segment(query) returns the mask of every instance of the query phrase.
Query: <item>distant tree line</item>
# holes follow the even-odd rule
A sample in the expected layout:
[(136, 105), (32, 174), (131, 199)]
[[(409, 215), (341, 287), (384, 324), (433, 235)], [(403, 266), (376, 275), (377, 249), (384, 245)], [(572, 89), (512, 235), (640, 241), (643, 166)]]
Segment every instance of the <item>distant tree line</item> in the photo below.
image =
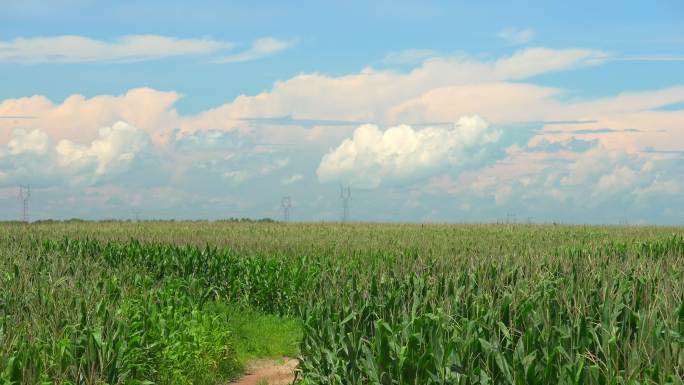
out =
[[(78, 218), (73, 218), (64, 220), (54, 219), (44, 219), (32, 221), (31, 224), (45, 224), (68, 223), (83, 223), (87, 222), (100, 223), (127, 222), (136, 222), (136, 219), (111, 219), (89, 220)], [(273, 218), (248, 218), (244, 217), (240, 218), (236, 217), (229, 217), (229, 218), (214, 220), (213, 222), (235, 222), (256, 223), (272, 223), (276, 222)], [(205, 222), (212, 222), (209, 220), (187, 220), (165, 219), (141, 219), (137, 222), (194, 222), (198, 223)], [(25, 224), (25, 222), (16, 220), (9, 220), (5, 221), (0, 221), (3, 224)]]

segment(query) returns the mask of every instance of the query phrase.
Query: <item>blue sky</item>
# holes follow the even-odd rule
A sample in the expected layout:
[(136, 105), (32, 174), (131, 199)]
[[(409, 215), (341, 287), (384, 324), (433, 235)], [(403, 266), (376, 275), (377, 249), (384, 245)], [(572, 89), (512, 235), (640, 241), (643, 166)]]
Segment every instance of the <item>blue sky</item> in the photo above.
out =
[(116, 1), (67, 0), (50, 2), (7, 0), (0, 2), (0, 212), (3, 220), (17, 217), (16, 185), (33, 184), (33, 218), (128, 218), (136, 211), (149, 218), (279, 217), (281, 196), (292, 195), (294, 220), (337, 220), (340, 216), (339, 185), (352, 185), (352, 219), (380, 221), (480, 222), (500, 220), (510, 214), (539, 222), (642, 223), (682, 223), (684, 178), (684, 4), (678, 1), (469, 2), (365, 1), (332, 2)]

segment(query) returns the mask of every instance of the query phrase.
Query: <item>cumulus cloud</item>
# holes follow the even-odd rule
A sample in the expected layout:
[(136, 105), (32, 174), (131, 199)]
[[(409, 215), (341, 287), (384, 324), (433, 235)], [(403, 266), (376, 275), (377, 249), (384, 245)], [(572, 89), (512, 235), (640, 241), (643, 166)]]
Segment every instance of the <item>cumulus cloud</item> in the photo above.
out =
[[(391, 114), (394, 108), (408, 101), (419, 98), (424, 94), (446, 87), (460, 86), (467, 90), (469, 86), (523, 79), (540, 74), (599, 64), (605, 55), (600, 51), (585, 49), (563, 49), (527, 48), (512, 55), (494, 60), (477, 60), (471, 57), (429, 58), (421, 65), (407, 72), (400, 72), (367, 68), (357, 73), (340, 76), (330, 76), (318, 73), (301, 74), (274, 84), (271, 90), (251, 96), (241, 95), (230, 102), (181, 121), (182, 133), (213, 129), (236, 130), (246, 133), (254, 133), (247, 118), (283, 116), (290, 115), (303, 119), (318, 119), (375, 122), (386, 125), (402, 123)], [(282, 140), (292, 137), (293, 132), (276, 129), (265, 131), (267, 138)], [(315, 129), (302, 131), (304, 139), (317, 139), (327, 134), (311, 135)], [(456, 104), (450, 104), (451, 108), (458, 108)], [(489, 96), (478, 101), (488, 100)]]
[(450, 201), (465, 203), (480, 208), (472, 220), (479, 220), (489, 214), (491, 219), (503, 220), (504, 213), (515, 213), (520, 218), (530, 218), (545, 222), (560, 221), (602, 223), (614, 223), (628, 219), (650, 222), (656, 221), (679, 223), (683, 201), (681, 195), (684, 185), (680, 168), (681, 159), (611, 150), (599, 145), (583, 151), (539, 154), (525, 151), (509, 151), (506, 158), (478, 170), (466, 171), (456, 177), (444, 176), (435, 177), (419, 189), (433, 200), (439, 197), (449, 197)]
[(216, 63), (234, 63), (254, 60), (259, 58), (266, 57), (289, 48), (295, 44), (295, 40), (283, 40), (270, 37), (266, 37), (264, 38), (260, 38), (254, 41), (248, 50), (231, 55), (225, 56), (215, 60)]
[(460, 118), (452, 127), (429, 127), (418, 130), (406, 125), (390, 127), (383, 132), (378, 126), (369, 124), (358, 127), (351, 138), (346, 139), (337, 147), (324, 155), (317, 169), (317, 175), (321, 181), (342, 181), (357, 186), (372, 187), (429, 176), (448, 167), (461, 167), (476, 158), (490, 145), (498, 141), (500, 132), (491, 128), (483, 119), (477, 116)]
[(561, 118), (576, 119), (588, 118), (592, 120), (586, 123), (570, 122), (561, 124), (545, 125), (537, 135), (530, 139), (530, 144), (533, 145), (544, 140), (551, 142), (560, 142), (575, 138), (583, 140), (597, 140), (608, 150), (632, 153), (646, 151), (651, 148), (667, 151), (678, 151), (684, 149), (684, 136), (682, 136), (680, 127), (684, 127), (684, 109), (665, 110), (661, 108), (674, 104), (684, 102), (684, 89), (680, 86), (657, 90), (626, 93), (611, 97), (573, 103), (561, 103), (557, 101), (546, 105), (547, 109)]
[(60, 165), (72, 169), (93, 168), (95, 177), (125, 172), (138, 155), (149, 147), (149, 139), (146, 133), (142, 130), (124, 122), (118, 122), (110, 127), (103, 127), (99, 129), (99, 138), (86, 147), (67, 140), (61, 140), (56, 147), (56, 151)]
[[(119, 121), (124, 121), (147, 132), (155, 142), (161, 143), (170, 141), (174, 128), (179, 126), (179, 116), (173, 106), (180, 98), (180, 94), (170, 91), (161, 91), (147, 88), (132, 89), (121, 95), (100, 95), (89, 98), (79, 95), (71, 95), (60, 103), (55, 103), (43, 96), (35, 96), (4, 100), (0, 101), (0, 116), (19, 115), (32, 116), (33, 119), (3, 121), (3, 127), (38, 129), (46, 133), (54, 141), (65, 139), (84, 144), (99, 138), (98, 128), (112, 125)], [(0, 143), (8, 139), (6, 132), (0, 131)]]
[(44, 155), (48, 150), (49, 140), (47, 135), (39, 130), (35, 129), (30, 132), (22, 129), (15, 129), (12, 138), (7, 145), (7, 152), (11, 155), (29, 154)]
[[(39, 179), (52, 186), (62, 186), (66, 179), (80, 189), (96, 187), (119, 194), (132, 179), (162, 174), (163, 184), (180, 195), (207, 202), (231, 188), (253, 201), (270, 194), (273, 185), (296, 183), (306, 171), (297, 167), (313, 161), (319, 181), (339, 181), (365, 187), (390, 186), (365, 193), (383, 195), (400, 183), (410, 192), (432, 189), (453, 203), (454, 197), (475, 216), (490, 208), (515, 212), (517, 205), (531, 211), (538, 203), (548, 211), (557, 210), (560, 201), (568, 212), (584, 207), (584, 214), (600, 219), (600, 207), (639, 207), (646, 215), (661, 202), (684, 190), (681, 159), (684, 148), (684, 109), (684, 89), (680, 86), (619, 94), (600, 98), (569, 95), (564, 89), (534, 84), (530, 78), (540, 74), (600, 64), (607, 55), (597, 50), (527, 48), (508, 56), (483, 60), (472, 57), (429, 57), (409, 71), (366, 69), (356, 73), (336, 76), (310, 72), (274, 83), (271, 89), (255, 95), (242, 95), (217, 107), (192, 115), (181, 115), (175, 108), (181, 94), (139, 87), (120, 95), (70, 96), (59, 102), (40, 96), (0, 100), (0, 116), (30, 116), (34, 119), (0, 119), (0, 187)], [(468, 140), (459, 123), (452, 127), (440, 124), (476, 114), (501, 130), (501, 138), (488, 125)], [(481, 151), (507, 148), (505, 161), (485, 157)], [(412, 195), (419, 210), (449, 208), (437, 207)], [(375, 125), (336, 125), (329, 122), (371, 122)], [(321, 195), (320, 191), (299, 188), (296, 193)], [(120, 121), (136, 129), (115, 129)], [(429, 183), (414, 183), (430, 177)], [(675, 219), (677, 211), (665, 215)], [(194, 192), (201, 185), (204, 192)]]
[(534, 37), (534, 31), (530, 28), (505, 28), (498, 33), (497, 36), (511, 44), (519, 45), (527, 43), (531, 41)]
[(36, 37), (19, 37), (12, 40), (0, 41), (0, 62), (19, 63), (71, 63), (104, 61), (127, 62), (150, 60), (173, 56), (209, 54), (228, 49), (233, 47), (233, 43), (205, 38), (197, 39), (185, 39), (156, 35), (136, 35), (124, 36), (111, 41), (99, 40), (82, 36), (66, 35), (64, 36)]
[(478, 114), (486, 117), (488, 121), (502, 124), (535, 120), (544, 120), (558, 115), (558, 107), (553, 98), (563, 94), (560, 89), (529, 84), (508, 82), (482, 82), (478, 84), (457, 85), (440, 87), (427, 91), (416, 97), (405, 100), (391, 107), (387, 113), (391, 120), (416, 122), (425, 121), (454, 121), (460, 116)]
[[(617, 206), (617, 202), (625, 204), (639, 200), (640, 191), (650, 191), (652, 186), (668, 186), (660, 191), (664, 197), (673, 191), (678, 191), (672, 186), (681, 184), (681, 176), (676, 176), (680, 160), (651, 154), (625, 152), (620, 150), (613, 150), (599, 145), (582, 152), (570, 152), (539, 155), (522, 152), (516, 154), (505, 160), (518, 168), (517, 173), (510, 175), (496, 165), (483, 174), (496, 174), (498, 184), (508, 184), (516, 186), (518, 198), (537, 199), (541, 202), (545, 197), (581, 208), (590, 208)], [(540, 166), (534, 169), (520, 166), (525, 163), (524, 157)], [(625, 211), (630, 209), (625, 205)]]
[[(89, 98), (74, 94), (58, 104), (42, 96), (0, 100), (0, 116), (34, 116), (29, 120), (2, 120), (3, 127), (12, 128), (42, 129), (54, 140), (67, 139), (84, 143), (98, 138), (97, 128), (125, 121), (148, 132), (155, 143), (169, 142), (178, 127), (182, 136), (201, 131), (234, 131), (257, 140), (276, 144), (296, 140), (337, 142), (349, 133), (348, 129), (331, 130), (321, 126), (294, 126), (288, 130), (262, 123), (257, 131), (251, 118), (293, 115), (306, 121), (350, 121), (373, 122), (387, 126), (407, 122), (452, 121), (463, 115), (479, 114), (496, 123), (539, 116), (561, 91), (553, 88), (507, 82), (548, 72), (595, 64), (593, 58), (600, 57), (602, 52), (582, 49), (557, 50), (530, 48), (496, 60), (477, 60), (471, 57), (429, 58), (421, 65), (407, 72), (367, 69), (350, 75), (332, 76), (316, 73), (302, 74), (274, 84), (271, 90), (254, 95), (242, 95), (229, 102), (193, 116), (180, 116), (173, 105), (182, 97), (179, 93), (145, 88), (133, 89), (122, 95), (101, 95)], [(0, 130), (0, 143), (7, 141), (10, 130)], [(454, 103), (444, 102), (454, 97)]]
[(6, 145), (0, 146), (0, 170), (2, 174), (0, 185), (11, 183), (19, 179), (32, 181), (39, 184), (63, 183), (88, 185), (111, 177), (129, 172), (135, 161), (142, 155), (149, 156), (150, 138), (144, 131), (125, 122), (118, 122), (111, 126), (99, 128), (99, 138), (85, 145), (78, 144), (68, 140), (60, 140), (55, 146), (46, 133), (36, 129), (29, 132), (20, 129), (14, 130), (11, 138)]

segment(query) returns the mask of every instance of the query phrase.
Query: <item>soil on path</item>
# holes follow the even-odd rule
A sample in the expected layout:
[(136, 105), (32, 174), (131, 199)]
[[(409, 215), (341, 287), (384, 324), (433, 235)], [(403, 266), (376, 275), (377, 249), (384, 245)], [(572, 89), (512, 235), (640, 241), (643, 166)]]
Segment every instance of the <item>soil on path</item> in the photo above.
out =
[(265, 382), (269, 385), (283, 385), (292, 384), (294, 377), (294, 371), (297, 365), (298, 361), (290, 358), (283, 358), (275, 360), (257, 360), (250, 363), (247, 368), (245, 376), (231, 383), (231, 385), (257, 385)]

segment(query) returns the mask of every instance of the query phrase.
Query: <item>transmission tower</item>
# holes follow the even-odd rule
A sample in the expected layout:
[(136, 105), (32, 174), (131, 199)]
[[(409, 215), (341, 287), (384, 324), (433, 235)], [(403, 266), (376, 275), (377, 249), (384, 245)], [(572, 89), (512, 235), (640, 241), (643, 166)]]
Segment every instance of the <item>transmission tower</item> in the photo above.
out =
[(506, 218), (506, 223), (509, 224), (516, 224), (517, 222), (517, 215), (513, 213), (507, 213)]
[(346, 187), (342, 186), (340, 192), (340, 196), (343, 205), (342, 222), (347, 222), (349, 218), (349, 202), (351, 198), (351, 191), (349, 186)]
[(23, 222), (29, 223), (30, 218), (29, 217), (29, 201), (31, 196), (30, 185), (19, 185), (19, 191), (18, 198), (20, 203), (22, 216), (20, 217)]
[(281, 207), (283, 211), (283, 221), (285, 222), (289, 221), (290, 217), (290, 210), (292, 206), (291, 196), (286, 196), (282, 198), (281, 203)]

